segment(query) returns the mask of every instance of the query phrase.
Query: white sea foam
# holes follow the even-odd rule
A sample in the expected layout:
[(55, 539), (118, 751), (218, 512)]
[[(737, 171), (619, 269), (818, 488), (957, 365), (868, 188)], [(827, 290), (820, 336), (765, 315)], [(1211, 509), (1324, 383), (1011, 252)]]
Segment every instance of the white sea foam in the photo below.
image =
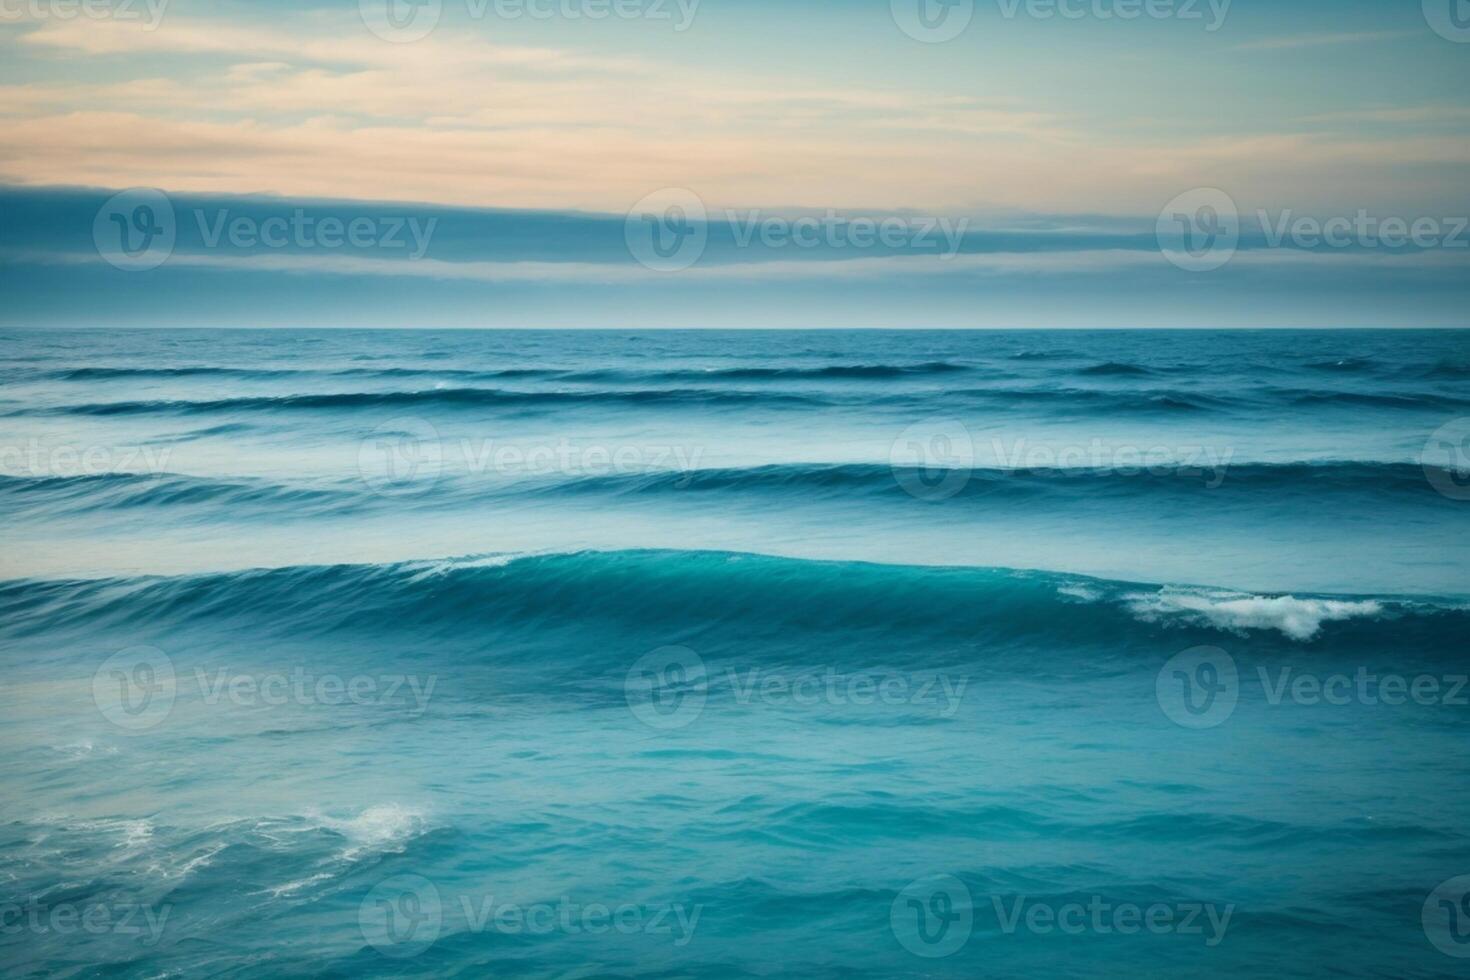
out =
[(154, 832), (154, 825), (147, 819), (122, 821), (122, 828), (123, 840), (120, 846), (135, 847), (145, 844), (151, 840)]
[(148, 843), (152, 838), (154, 831), (154, 824), (148, 818), (105, 818), (77, 820), (66, 814), (43, 814), (36, 819), (44, 825), (64, 827), (69, 826), (84, 832), (98, 832), (117, 835), (120, 839), (114, 846), (118, 848), (136, 848)]
[(416, 583), (423, 580), (437, 577), (457, 570), (469, 568), (496, 568), (508, 566), (516, 560), (536, 556), (537, 552), (511, 552), (467, 557), (447, 558), (410, 563), (406, 567), (414, 573), (408, 581)]
[(178, 879), (186, 877), (198, 868), (208, 866), (214, 857), (226, 848), (226, 844), (217, 844), (192, 858), (175, 868), (169, 868), (157, 862), (149, 867), (150, 873), (165, 879)]
[(1290, 596), (1270, 597), (1228, 592), (1198, 592), (1175, 590), (1166, 590), (1156, 593), (1136, 593), (1123, 597), (1131, 612), (1140, 619), (1151, 623), (1174, 615), (1201, 619), (1218, 628), (1239, 632), (1250, 630), (1276, 629), (1293, 640), (1306, 641), (1317, 635), (1324, 623), (1380, 615), (1383, 611), (1382, 603), (1371, 600), (1355, 601), (1320, 599), (1301, 599)]
[(345, 860), (354, 860), (364, 854), (387, 853), (400, 853), (410, 839), (424, 832), (427, 825), (426, 817), (422, 810), (391, 803), (370, 806), (354, 817), (342, 819), (316, 814), (309, 816), (319, 826), (339, 834), (348, 839), (351, 844), (341, 854)]
[(333, 874), (329, 872), (323, 872), (268, 889), (271, 895), (278, 898), (291, 895), (313, 884), (333, 878)]
[(1059, 595), (1080, 600), (1086, 602), (1097, 602), (1103, 595), (1097, 590), (1081, 584), (1066, 584), (1058, 587), (1057, 591)]
[(117, 747), (109, 745), (99, 746), (88, 740), (51, 746), (52, 750), (64, 755), (69, 761), (79, 761), (95, 756), (102, 757), (115, 755), (119, 752)]

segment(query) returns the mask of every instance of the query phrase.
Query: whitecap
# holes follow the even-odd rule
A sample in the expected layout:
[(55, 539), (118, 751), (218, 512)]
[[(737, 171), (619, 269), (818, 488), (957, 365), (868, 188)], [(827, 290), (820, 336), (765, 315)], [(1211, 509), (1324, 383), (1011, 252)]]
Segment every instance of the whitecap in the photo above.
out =
[(1277, 596), (1273, 597), (1227, 592), (1197, 592), (1166, 590), (1156, 593), (1129, 594), (1123, 598), (1133, 615), (1147, 623), (1171, 616), (1183, 616), (1201, 619), (1218, 628), (1239, 632), (1274, 628), (1293, 640), (1309, 641), (1319, 633), (1324, 623), (1380, 615), (1383, 611), (1382, 603), (1371, 600), (1354, 601)]
[(408, 841), (424, 832), (427, 822), (423, 810), (393, 803), (370, 806), (354, 817), (343, 820), (315, 813), (308, 816), (319, 826), (347, 838), (350, 844), (342, 853), (344, 860), (355, 860), (363, 854), (388, 853), (402, 853)]

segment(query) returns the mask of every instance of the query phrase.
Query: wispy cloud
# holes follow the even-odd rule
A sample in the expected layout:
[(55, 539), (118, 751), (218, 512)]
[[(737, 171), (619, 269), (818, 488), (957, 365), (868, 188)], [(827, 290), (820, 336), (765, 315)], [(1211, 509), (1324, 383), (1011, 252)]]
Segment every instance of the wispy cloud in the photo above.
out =
[(1301, 122), (1313, 124), (1358, 124), (1447, 125), (1470, 122), (1470, 106), (1408, 106), (1367, 108), (1318, 114), (1302, 117)]
[(1240, 51), (1283, 50), (1339, 45), (1365, 44), (1416, 36), (1416, 31), (1373, 31), (1363, 32), (1325, 33), (1272, 37), (1236, 45), (1234, 49)]
[[(1131, 269), (1169, 270), (1166, 259), (1156, 250), (1100, 248), (1033, 252), (1003, 252), (952, 256), (896, 255), (856, 258), (731, 262), (694, 266), (672, 274), (649, 269), (632, 262), (449, 261), (427, 258), (414, 260), (346, 255), (174, 253), (166, 266), (241, 273), (278, 273), (301, 277), (326, 276), (422, 279), (493, 284), (540, 283), (598, 286), (668, 283), (741, 282), (774, 284), (794, 282), (904, 280), (917, 276), (1067, 276), (1116, 273)], [(1291, 269), (1304, 267), (1393, 270), (1470, 269), (1470, 254), (1440, 250), (1407, 253), (1262, 249), (1241, 251), (1230, 261), (1240, 267)], [(100, 266), (102, 261), (94, 252), (22, 252), (9, 258), (50, 264)]]

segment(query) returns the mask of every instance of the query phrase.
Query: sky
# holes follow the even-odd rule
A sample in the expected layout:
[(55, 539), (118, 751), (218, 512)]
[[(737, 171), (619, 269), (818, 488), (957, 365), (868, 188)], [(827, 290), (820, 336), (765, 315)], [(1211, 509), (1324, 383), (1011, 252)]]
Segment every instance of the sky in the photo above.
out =
[(315, 0), (0, 0), (0, 324), (77, 326), (950, 327), (1470, 326), (1470, 3), (1465, 0), (812, 0)]

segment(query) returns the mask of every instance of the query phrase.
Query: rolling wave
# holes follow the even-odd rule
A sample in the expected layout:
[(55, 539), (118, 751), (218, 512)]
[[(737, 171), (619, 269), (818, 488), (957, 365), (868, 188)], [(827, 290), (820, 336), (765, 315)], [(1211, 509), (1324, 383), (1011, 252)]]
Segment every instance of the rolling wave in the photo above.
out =
[[(977, 644), (1030, 651), (1137, 642), (1178, 643), (1178, 636), (1242, 635), (1351, 646), (1391, 643), (1449, 650), (1470, 623), (1470, 610), (1450, 600), (1252, 594), (1188, 586), (1143, 585), (1052, 573), (814, 561), (718, 552), (631, 551), (517, 555), (378, 565), (305, 566), (186, 577), (60, 581), (19, 580), (0, 583), (0, 620), (10, 636), (135, 625), (145, 615), (151, 629), (162, 631), (202, 625), (303, 637), (407, 632), (423, 640), (495, 629), (501, 638), (581, 632), (589, 639), (630, 625), (691, 643), (702, 637), (769, 642), (788, 652), (793, 635), (819, 633), (875, 639), (885, 659), (909, 649), (932, 659)], [(565, 656), (595, 664), (608, 653), (604, 642), (569, 643)]]

